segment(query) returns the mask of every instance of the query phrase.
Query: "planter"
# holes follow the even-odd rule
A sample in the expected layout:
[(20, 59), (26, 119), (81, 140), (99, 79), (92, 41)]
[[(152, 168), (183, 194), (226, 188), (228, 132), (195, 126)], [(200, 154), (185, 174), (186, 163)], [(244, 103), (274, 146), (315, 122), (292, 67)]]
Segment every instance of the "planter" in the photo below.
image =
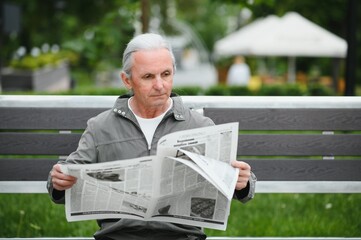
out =
[(20, 70), (8, 68), (3, 69), (1, 73), (1, 85), (2, 91), (49, 91), (51, 92), (65, 90), (69, 90), (71, 86), (71, 80), (67, 63), (63, 64), (57, 67), (48, 67), (32, 71), (24, 70)]

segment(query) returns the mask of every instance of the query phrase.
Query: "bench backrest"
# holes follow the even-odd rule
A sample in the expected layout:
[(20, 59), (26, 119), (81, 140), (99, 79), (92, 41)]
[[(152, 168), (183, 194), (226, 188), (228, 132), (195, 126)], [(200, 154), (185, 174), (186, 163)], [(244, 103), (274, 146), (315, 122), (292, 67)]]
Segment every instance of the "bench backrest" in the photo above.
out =
[[(238, 158), (250, 163), (259, 181), (258, 192), (361, 192), (361, 97), (349, 98), (340, 97), (328, 98), (274, 97), (202, 97), (183, 97), (187, 106), (198, 110), (213, 119), (216, 124), (231, 122), (239, 122), (240, 133), (238, 144)], [(79, 139), (88, 119), (111, 107), (116, 97), (34, 96), (0, 96), (0, 192), (45, 192), (44, 183), (53, 164), (76, 149)], [(39, 182), (42, 190), (28, 188)], [(19, 188), (19, 181), (24, 188)]]

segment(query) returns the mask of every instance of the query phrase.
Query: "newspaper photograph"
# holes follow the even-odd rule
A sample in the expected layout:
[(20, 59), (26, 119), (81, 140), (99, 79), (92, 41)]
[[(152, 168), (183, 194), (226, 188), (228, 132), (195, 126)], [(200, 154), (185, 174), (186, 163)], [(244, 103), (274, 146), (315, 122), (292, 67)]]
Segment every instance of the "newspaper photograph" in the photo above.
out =
[(70, 189), (66, 190), (66, 202), (65, 206), (67, 221), (113, 218), (125, 218), (149, 221), (164, 221), (222, 230), (226, 229), (232, 199), (239, 171), (231, 166), (231, 161), (236, 159), (238, 136), (238, 123), (223, 124), (171, 133), (162, 137), (159, 141), (156, 155), (132, 159), (92, 164), (65, 164), (61, 166), (63, 173), (77, 177), (77, 183)]

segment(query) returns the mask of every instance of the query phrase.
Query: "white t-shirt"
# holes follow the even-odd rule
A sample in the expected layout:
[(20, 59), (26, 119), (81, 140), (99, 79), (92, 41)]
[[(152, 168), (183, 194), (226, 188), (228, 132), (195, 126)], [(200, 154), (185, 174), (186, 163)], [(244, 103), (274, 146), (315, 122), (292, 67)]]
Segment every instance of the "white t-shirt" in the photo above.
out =
[(135, 114), (133, 110), (130, 105), (131, 97), (128, 101), (128, 105), (130, 110), (132, 111), (136, 118), (139, 124), (141, 129), (145, 136), (148, 144), (148, 149), (152, 148), (151, 147), (151, 143), (156, 129), (159, 124), (162, 120), (166, 113), (172, 108), (173, 104), (173, 101), (170, 97), (171, 102), (170, 106), (168, 108), (165, 112), (158, 116), (154, 118), (143, 118)]

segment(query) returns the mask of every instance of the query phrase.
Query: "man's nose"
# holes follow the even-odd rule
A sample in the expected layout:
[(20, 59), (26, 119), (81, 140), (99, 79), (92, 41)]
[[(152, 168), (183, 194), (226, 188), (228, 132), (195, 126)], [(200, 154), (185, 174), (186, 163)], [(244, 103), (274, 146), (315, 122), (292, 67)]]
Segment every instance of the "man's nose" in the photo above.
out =
[(155, 89), (159, 89), (163, 88), (163, 80), (160, 75), (159, 75), (155, 77), (154, 81), (153, 86)]

